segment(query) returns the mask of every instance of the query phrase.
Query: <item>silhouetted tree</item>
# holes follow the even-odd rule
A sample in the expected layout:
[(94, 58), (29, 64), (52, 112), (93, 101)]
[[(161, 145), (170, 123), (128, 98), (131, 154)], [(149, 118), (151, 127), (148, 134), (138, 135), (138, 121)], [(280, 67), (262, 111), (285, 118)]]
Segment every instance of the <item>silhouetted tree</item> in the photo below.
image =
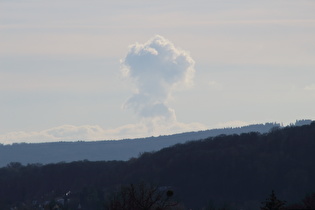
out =
[(284, 209), (285, 203), (287, 202), (279, 200), (276, 196), (274, 192), (274, 190), (272, 190), (272, 192), (269, 198), (267, 198), (265, 202), (263, 202), (261, 203), (265, 205), (262, 208), (261, 206), (261, 210), (279, 210)]
[(315, 193), (308, 195), (303, 199), (301, 203), (295, 203), (290, 205), (285, 208), (288, 209), (315, 209)]
[(315, 193), (314, 193), (310, 195), (308, 195), (303, 199), (303, 203), (306, 209), (315, 209)]

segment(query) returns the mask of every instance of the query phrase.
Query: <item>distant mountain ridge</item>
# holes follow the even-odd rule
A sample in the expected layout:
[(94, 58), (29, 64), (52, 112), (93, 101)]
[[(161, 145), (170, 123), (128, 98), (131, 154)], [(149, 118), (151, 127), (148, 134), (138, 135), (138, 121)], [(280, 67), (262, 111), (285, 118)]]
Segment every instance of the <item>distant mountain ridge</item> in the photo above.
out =
[[(114, 197), (121, 186), (138, 186), (144, 184), (152, 184), (162, 189), (170, 189), (174, 194), (174, 199), (180, 203), (179, 209), (241, 209), (246, 210), (261, 209), (262, 203), (270, 192), (275, 192), (280, 201), (286, 201), (285, 209), (315, 209), (314, 179), (315, 175), (314, 161), (315, 157), (315, 120), (308, 125), (298, 126), (289, 125), (285, 127), (273, 128), (267, 133), (262, 134), (255, 132), (227, 135), (221, 135), (174, 145), (155, 152), (145, 152), (136, 158), (132, 158), (127, 161), (74, 161), (70, 163), (61, 163), (40, 165), (35, 163), (23, 166), (19, 163), (11, 163), (4, 167), (0, 168), (0, 209), (40, 209), (44, 206), (53, 206), (63, 198), (67, 205), (68, 209), (76, 209), (80, 206), (84, 209), (104, 209), (104, 205)], [(142, 196), (148, 191), (138, 191)]]
[[(266, 123), (264, 124), (257, 124), (236, 128), (228, 128), (205, 130), (206, 131), (189, 132), (165, 136), (120, 140), (84, 142), (85, 141), (71, 142), (37, 143), (23, 143), (8, 145), (0, 145), (0, 167), (4, 167), (11, 162), (18, 162), (24, 165), (34, 163), (46, 164), (50, 163), (67, 162), (83, 160), (95, 161), (104, 160), (127, 160), (133, 157), (137, 157), (140, 153), (155, 151), (180, 143), (184, 143), (188, 141), (198, 140), (221, 135), (238, 134), (252, 132), (266, 133), (273, 129), (279, 128), (281, 127), (279, 123)], [(300, 120), (290, 126), (299, 125), (311, 124), (312, 120)]]

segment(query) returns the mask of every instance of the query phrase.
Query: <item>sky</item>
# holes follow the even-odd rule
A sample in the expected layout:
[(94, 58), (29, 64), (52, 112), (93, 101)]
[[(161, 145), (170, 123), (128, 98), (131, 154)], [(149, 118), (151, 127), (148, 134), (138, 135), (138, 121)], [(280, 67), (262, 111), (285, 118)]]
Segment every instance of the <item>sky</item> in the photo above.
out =
[(0, 0), (0, 143), (7, 144), (22, 142), (43, 142), (89, 140), (106, 140), (155, 136), (184, 132), (269, 122), (290, 123), (298, 119), (315, 119), (315, 0), (309, 0), (206, 0), (185, 1), (147, 0), (124, 1), (120, 0), (97, 1), (69, 0), (65, 1), (31, 0)]

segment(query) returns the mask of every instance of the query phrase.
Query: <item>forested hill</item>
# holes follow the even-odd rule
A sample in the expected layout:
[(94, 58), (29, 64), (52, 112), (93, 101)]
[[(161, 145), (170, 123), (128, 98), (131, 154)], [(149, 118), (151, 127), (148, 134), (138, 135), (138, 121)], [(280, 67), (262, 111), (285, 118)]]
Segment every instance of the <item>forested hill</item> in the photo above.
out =
[(96, 162), (82, 161), (43, 165), (30, 165), (24, 166), (14, 163), (0, 169), (0, 209), (23, 202), (23, 205), (34, 205), (62, 195), (66, 192), (71, 191), (74, 197), (69, 199), (86, 209), (103, 209), (104, 199), (117, 185), (143, 182), (157, 184), (161, 186), (167, 186), (173, 189), (177, 199), (187, 208), (199, 209), (206, 206), (210, 202), (215, 205), (228, 205), (232, 209), (257, 209), (273, 189), (279, 198), (286, 200), (288, 204), (299, 201), (308, 193), (315, 192), (315, 169), (314, 165), (315, 157), (315, 121), (310, 124), (297, 127), (287, 127), (279, 129), (274, 129), (268, 133), (262, 134), (254, 132), (237, 135), (222, 135), (201, 140), (188, 142), (184, 144), (178, 144), (161, 150), (157, 152), (144, 153), (138, 158), (134, 158), (127, 161), (100, 161)]
[[(280, 125), (276, 123), (266, 123), (246, 126), (238, 128), (232, 128), (216, 129), (194, 132), (190, 132), (166, 136), (153, 137), (138, 139), (134, 139), (110, 141), (102, 141), (86, 142), (82, 141), (74, 142), (35, 143), (24, 143), (9, 145), (0, 145), (0, 168), (11, 162), (19, 162), (23, 164), (33, 163), (37, 163), (48, 164), (46, 163), (68, 162), (82, 160), (98, 161), (99, 160), (127, 160), (133, 157), (137, 157), (140, 153), (153, 151), (157, 151), (163, 148), (179, 143), (183, 143), (190, 140), (197, 140), (206, 138), (212, 136), (216, 136), (222, 134), (237, 134), (249, 132), (256, 132), (265, 133), (274, 127), (279, 127)], [(311, 123), (308, 119), (295, 122), (298, 123)]]

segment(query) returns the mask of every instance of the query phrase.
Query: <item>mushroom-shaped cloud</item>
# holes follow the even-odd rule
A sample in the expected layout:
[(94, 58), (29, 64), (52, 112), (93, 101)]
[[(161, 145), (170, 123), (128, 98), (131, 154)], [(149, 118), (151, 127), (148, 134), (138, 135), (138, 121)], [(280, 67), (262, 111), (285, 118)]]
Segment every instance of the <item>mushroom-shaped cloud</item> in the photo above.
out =
[(136, 43), (130, 46), (126, 57), (121, 61), (123, 74), (135, 82), (137, 89), (133, 96), (128, 99), (124, 106), (133, 109), (139, 117), (147, 119), (150, 118), (160, 118), (168, 120), (176, 120), (175, 114), (174, 110), (167, 106), (167, 102), (173, 89), (190, 86), (195, 72), (194, 67), (195, 62), (186, 51), (176, 48), (172, 42), (159, 35), (158, 34), (144, 44)]

